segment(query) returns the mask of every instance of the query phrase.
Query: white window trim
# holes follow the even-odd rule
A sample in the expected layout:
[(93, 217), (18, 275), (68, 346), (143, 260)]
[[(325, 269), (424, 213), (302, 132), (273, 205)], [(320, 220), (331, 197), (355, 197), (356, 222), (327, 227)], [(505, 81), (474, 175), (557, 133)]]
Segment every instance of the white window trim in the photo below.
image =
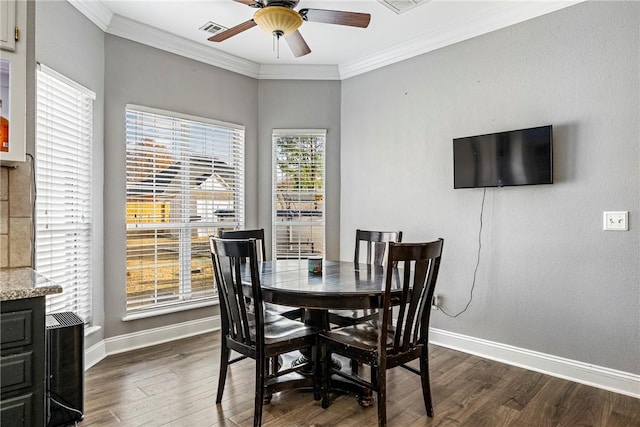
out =
[(209, 118), (161, 109), (145, 106), (134, 104), (127, 104), (125, 108), (153, 114), (169, 116), (176, 118), (192, 121), (204, 122), (209, 124), (231, 128), (244, 131), (246, 126), (242, 125)]
[(215, 297), (192, 302), (184, 302), (160, 308), (153, 308), (142, 310), (128, 312), (122, 319), (122, 321), (132, 321), (147, 318), (162, 316), (168, 314), (181, 312), (195, 309), (215, 306), (219, 305), (219, 300)]
[[(229, 165), (233, 167), (230, 177), (232, 181), (232, 190), (236, 196), (232, 199), (234, 213), (232, 221), (219, 217), (213, 220), (213, 216), (204, 219), (202, 223), (198, 222), (193, 229), (222, 228), (242, 228), (244, 224), (245, 207), (244, 158), (244, 138), (245, 126), (213, 119), (186, 114), (133, 104), (127, 104), (127, 115), (131, 113), (144, 115), (157, 116), (162, 119), (191, 122), (207, 125), (211, 125), (217, 127), (212, 132), (220, 130), (219, 128), (235, 131), (233, 135), (234, 139), (240, 136), (242, 141), (239, 145), (232, 142), (230, 155), (232, 160)], [(179, 282), (179, 292), (172, 294), (179, 300), (161, 300), (151, 301), (139, 306), (129, 306), (130, 300), (127, 296), (127, 310), (123, 320), (127, 321), (213, 305), (217, 304), (217, 289), (213, 288), (214, 295), (190, 295), (190, 274), (181, 274)], [(179, 219), (172, 219), (168, 222), (155, 220), (155, 212), (149, 223), (141, 222), (127, 223), (126, 227), (127, 231), (142, 230), (157, 230), (161, 228), (181, 230), (185, 227), (183, 215), (178, 215)], [(188, 151), (178, 151), (175, 159), (178, 165), (183, 164), (178, 169), (178, 175), (174, 178), (184, 183), (184, 167), (190, 168), (195, 166), (191, 161), (185, 163), (181, 157), (181, 153), (188, 154)], [(180, 259), (188, 257), (179, 263), (185, 263), (180, 269), (181, 273), (188, 265), (192, 259), (190, 255), (190, 245), (184, 246), (180, 242)], [(188, 137), (177, 133), (174, 140), (169, 138), (173, 143), (190, 145), (193, 141), (202, 143), (202, 140), (192, 140), (193, 134), (187, 133)], [(185, 205), (180, 202), (174, 207), (182, 212), (195, 201), (196, 205), (200, 199), (191, 199), (187, 199), (190, 205)], [(211, 156), (213, 170), (215, 171), (215, 154), (211, 152), (206, 156)], [(127, 153), (129, 153), (129, 129), (127, 123)], [(184, 184), (187, 191), (192, 189), (191, 184)], [(180, 198), (190, 197), (182, 193), (175, 194), (182, 194)], [(215, 187), (210, 189), (212, 193), (217, 191)], [(176, 149), (170, 143), (171, 150)], [(187, 295), (188, 299), (183, 299), (183, 295)], [(214, 286), (213, 279), (210, 284)], [(216, 150), (214, 145), (211, 150)], [(215, 205), (219, 202), (211, 202)], [(182, 253), (183, 249), (188, 253)], [(154, 183), (151, 187), (156, 188)], [(157, 137), (152, 136), (152, 140)], [(211, 185), (216, 185), (212, 181)], [(190, 237), (186, 237), (192, 242)], [(189, 122), (184, 124), (188, 126)], [(135, 163), (131, 167), (135, 167)]]
[[(55, 278), (55, 270), (48, 271), (44, 264), (38, 265), (48, 261), (51, 266), (52, 261), (47, 255), (53, 251), (42, 251), (39, 256), (38, 245), (38, 213), (45, 205), (39, 206), (36, 187), (36, 201), (34, 219), (36, 225), (35, 244), (35, 266), (38, 271), (63, 287), (63, 294), (47, 296), (47, 312), (73, 311), (80, 315), (87, 324), (91, 324), (92, 316), (92, 267), (91, 254), (93, 242), (93, 195), (91, 171), (93, 144), (93, 101), (97, 98), (94, 92), (43, 64), (38, 64), (37, 68), (36, 91), (36, 157), (34, 162), (35, 174), (35, 181), (41, 184), (41, 193), (46, 188), (50, 189), (56, 186), (42, 187), (48, 183), (47, 174), (51, 169), (38, 170), (38, 164), (41, 163), (41, 168), (46, 168), (41, 162), (50, 161), (49, 157), (54, 150), (62, 147), (61, 134), (54, 136), (54, 130), (58, 124), (49, 122), (54, 116), (48, 112), (53, 110), (41, 111), (39, 92), (45, 88), (38, 86), (40, 72), (44, 79), (51, 79), (60, 91), (59, 97), (62, 93), (62, 86), (68, 86), (71, 90), (64, 95), (81, 96), (83, 103), (89, 102), (88, 114), (84, 117), (83, 127), (80, 128), (85, 137), (79, 145), (88, 150), (85, 156), (87, 173), (82, 180), (88, 180), (87, 193), (81, 193), (80, 198), (88, 197), (88, 211), (84, 210), (89, 217), (82, 228), (86, 230), (87, 239), (84, 243), (85, 251), (82, 251), (86, 270), (86, 288), (80, 282), (70, 285), (79, 293), (71, 293), (65, 280), (67, 273), (58, 274)], [(38, 122), (39, 114), (45, 114), (48, 121)], [(42, 243), (51, 242), (52, 237), (47, 238), (41, 235)], [(64, 108), (57, 107), (59, 112), (65, 112)], [(49, 223), (43, 218), (44, 225)], [(78, 268), (73, 266), (70, 272)]]

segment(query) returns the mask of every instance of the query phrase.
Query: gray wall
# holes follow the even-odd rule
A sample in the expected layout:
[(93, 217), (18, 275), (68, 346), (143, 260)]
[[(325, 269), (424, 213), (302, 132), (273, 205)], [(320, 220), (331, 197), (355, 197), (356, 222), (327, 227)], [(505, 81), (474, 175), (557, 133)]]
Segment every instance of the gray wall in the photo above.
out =
[(255, 183), (257, 179), (257, 136), (258, 110), (257, 81), (253, 79), (108, 34), (105, 39), (106, 70), (105, 75), (105, 183), (104, 199), (106, 208), (105, 217), (105, 296), (104, 303), (106, 308), (105, 335), (110, 337), (218, 314), (218, 307), (197, 309), (161, 316), (126, 322), (122, 322), (126, 309), (126, 251), (125, 218), (126, 201), (125, 192), (125, 109), (127, 103), (141, 105), (220, 120), (245, 125), (246, 187), (246, 222), (251, 225), (257, 221), (257, 199)]
[[(93, 234), (94, 244), (92, 248), (92, 284), (93, 324), (100, 326), (104, 324), (103, 260), (104, 256), (103, 245), (104, 236), (103, 231), (103, 163), (104, 69), (105, 65), (104, 44), (104, 33), (89, 20), (66, 1), (39, 1), (29, 3), (31, 11), (35, 2), (35, 60), (53, 69), (95, 92), (97, 98), (94, 103), (93, 142), (93, 191), (95, 196), (93, 202)], [(88, 336), (85, 342), (87, 348), (104, 339), (104, 329)], [(33, 135), (30, 141), (28, 152), (33, 153)], [(29, 91), (33, 90), (35, 83), (31, 82)], [(32, 135), (34, 120), (28, 133)], [(28, 111), (34, 111), (32, 103)], [(28, 95), (31, 100), (33, 95)]]
[(272, 181), (271, 177), (272, 163), (272, 129), (327, 129), (326, 153), (325, 190), (326, 195), (325, 244), (327, 258), (335, 259), (339, 258), (340, 214), (340, 104), (341, 84), (337, 81), (310, 81), (260, 80), (259, 85), (259, 121), (258, 166), (259, 174), (258, 189), (260, 226), (264, 227), (268, 246), (267, 251), (270, 257), (272, 201)]
[[(352, 236), (356, 228), (402, 229), (406, 242), (445, 238), (443, 261), (436, 292), (443, 296), (445, 310), (454, 314), (462, 310), (469, 298), (478, 247), (482, 189), (453, 190), (452, 138), (548, 124), (554, 125), (554, 185), (486, 189), (482, 235), (482, 250), (472, 302), (467, 312), (454, 319), (435, 311), (432, 321), (433, 327), (640, 375), (640, 261), (639, 90), (640, 2), (587, 2), (344, 81), (342, 86), (341, 255), (345, 260), (353, 250)], [(602, 232), (602, 216), (604, 210), (629, 210), (630, 226), (629, 232)]]

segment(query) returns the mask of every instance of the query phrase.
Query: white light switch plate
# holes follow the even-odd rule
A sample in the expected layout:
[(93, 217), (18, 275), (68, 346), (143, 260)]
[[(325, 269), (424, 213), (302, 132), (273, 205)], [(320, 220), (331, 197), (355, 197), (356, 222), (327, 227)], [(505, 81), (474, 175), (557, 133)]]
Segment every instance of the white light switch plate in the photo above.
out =
[(606, 231), (628, 231), (628, 211), (605, 211), (603, 217), (603, 229)]

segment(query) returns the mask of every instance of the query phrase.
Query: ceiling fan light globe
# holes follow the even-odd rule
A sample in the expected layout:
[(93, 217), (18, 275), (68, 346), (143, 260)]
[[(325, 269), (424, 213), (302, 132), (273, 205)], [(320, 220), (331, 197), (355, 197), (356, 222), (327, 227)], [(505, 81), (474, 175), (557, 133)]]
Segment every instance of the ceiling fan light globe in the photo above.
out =
[(287, 35), (297, 30), (303, 24), (303, 19), (299, 13), (291, 9), (280, 6), (268, 6), (259, 10), (254, 14), (253, 19), (259, 27), (270, 34), (276, 33)]

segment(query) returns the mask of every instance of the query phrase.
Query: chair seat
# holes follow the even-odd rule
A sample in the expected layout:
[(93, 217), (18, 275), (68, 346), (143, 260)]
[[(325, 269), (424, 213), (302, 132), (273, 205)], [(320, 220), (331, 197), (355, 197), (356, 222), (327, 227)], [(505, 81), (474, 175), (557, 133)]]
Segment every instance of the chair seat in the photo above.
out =
[(303, 313), (303, 308), (295, 308), (269, 303), (264, 304), (266, 314), (278, 314), (293, 320), (302, 319)]
[[(375, 352), (378, 347), (380, 325), (380, 321), (376, 320), (371, 320), (356, 325), (339, 328), (324, 332), (319, 335), (323, 338), (331, 340), (349, 347), (356, 348), (366, 352)], [(395, 331), (395, 327), (388, 327), (387, 346), (392, 348)]]
[[(264, 333), (266, 346), (273, 345), (286, 341), (291, 341), (306, 338), (313, 341), (320, 330), (316, 328), (308, 326), (301, 322), (289, 319), (279, 314), (265, 313), (264, 318)], [(255, 329), (254, 322), (250, 320), (250, 334), (252, 339), (255, 339)]]

